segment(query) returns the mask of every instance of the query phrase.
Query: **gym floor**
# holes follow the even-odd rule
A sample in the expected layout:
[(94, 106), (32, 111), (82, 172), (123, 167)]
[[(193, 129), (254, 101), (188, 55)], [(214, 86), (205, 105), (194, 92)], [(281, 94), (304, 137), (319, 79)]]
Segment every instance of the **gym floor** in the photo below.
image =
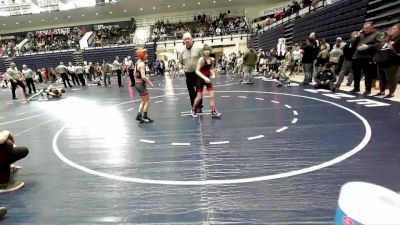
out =
[[(8, 215), (0, 223), (9, 225), (36, 224), (68, 225), (99, 224), (279, 224), (333, 224), (339, 192), (342, 185), (351, 181), (366, 181), (400, 192), (400, 146), (398, 142), (400, 123), (400, 103), (376, 98), (365, 98), (347, 93), (333, 94), (303, 86), (279, 88), (271, 81), (256, 78), (253, 85), (238, 84), (238, 77), (223, 74), (214, 81), (217, 108), (222, 114), (222, 119), (212, 119), (208, 110), (208, 98), (204, 98), (204, 114), (197, 118), (192, 118), (189, 113), (190, 105), (184, 79), (152, 77), (157, 87), (149, 90), (151, 97), (150, 117), (156, 121), (152, 124), (139, 124), (135, 119), (140, 99), (135, 89), (129, 86), (129, 81), (125, 80), (125, 87), (118, 88), (114, 79), (112, 87), (76, 87), (69, 89), (61, 99), (24, 101), (10, 101), (11, 94), (9, 90), (0, 91), (0, 128), (11, 130), (14, 134), (18, 145), (28, 146), (30, 150), (29, 156), (15, 164), (24, 167), (12, 178), (26, 182), (22, 190), (0, 195), (0, 204), (10, 209)], [(23, 99), (18, 88), (19, 99)]]

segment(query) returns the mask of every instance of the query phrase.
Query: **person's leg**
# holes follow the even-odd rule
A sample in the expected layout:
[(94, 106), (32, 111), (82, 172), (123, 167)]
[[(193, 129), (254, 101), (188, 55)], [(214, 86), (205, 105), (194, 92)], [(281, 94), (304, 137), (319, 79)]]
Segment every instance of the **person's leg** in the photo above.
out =
[(34, 93), (36, 93), (36, 89), (35, 84), (32, 78), (31, 77), (31, 82), (32, 88)]
[(137, 121), (141, 121), (142, 120), (142, 116), (144, 115), (142, 115), (144, 107), (144, 101), (142, 100), (139, 106), (138, 114), (136, 118)]
[(372, 84), (372, 80), (376, 78), (376, 75), (377, 71), (376, 66), (372, 61), (366, 60), (363, 63), (363, 70), (365, 77), (365, 86), (366, 90), (365, 93), (366, 95), (371, 93)]
[(212, 84), (206, 84), (207, 88), (210, 99), (211, 115), (214, 118), (218, 118), (221, 116), (221, 112), (220, 114), (216, 109), (215, 104), (215, 97), (214, 90), (212, 86)]
[(192, 108), (194, 103), (197, 94), (195, 88), (197, 79), (197, 75), (194, 73), (186, 73), (186, 85), (188, 90), (191, 103)]
[(78, 77), (80, 81), (82, 86), (85, 86), (85, 80), (83, 74), (78, 74)]
[(17, 88), (17, 84), (15, 82), (11, 81), (10, 80), (11, 86), (11, 92), (13, 99), (14, 99), (18, 98), (15, 96), (15, 91)]
[(17, 85), (21, 87), (23, 89), (23, 93), (26, 98), (26, 89), (25, 84), (21, 81), (17, 81)]
[(153, 120), (148, 117), (148, 113), (150, 106), (150, 104), (149, 95), (144, 95), (146, 96), (141, 96), (142, 98), (143, 103), (144, 101), (143, 112), (143, 116), (142, 118), (144, 122), (149, 123), (155, 122)]
[(387, 78), (387, 82), (389, 90), (389, 96), (394, 96), (394, 94), (396, 90), (397, 86), (397, 82), (396, 77), (399, 71), (400, 66), (391, 66), (387, 68), (384, 68), (384, 71)]
[(197, 93), (196, 97), (194, 101), (193, 107), (192, 108), (192, 112), (191, 112), (193, 117), (197, 117), (197, 112), (198, 106), (200, 102), (203, 97), (202, 91), (199, 90)]
[(67, 88), (66, 77), (65, 75), (67, 74), (61, 74), (61, 77), (65, 88)]
[(122, 71), (121, 70), (117, 70), (118, 83), (119, 87), (122, 87), (121, 75)]
[(75, 85), (73, 86), (76, 86), (75, 79), (74, 80), (74, 75), (72, 74), (70, 74), (71, 79), (73, 84)]
[(103, 76), (104, 86), (107, 86), (106, 77), (107, 77), (106, 73), (103, 72)]
[(28, 78), (24, 81), (26, 81), (26, 84), (28, 88), (29, 94), (32, 94), (32, 90), (31, 83), (29, 78)]
[(377, 70), (378, 70), (378, 74), (380, 79), (379, 86), (380, 84), (380, 92), (376, 95), (384, 95), (385, 93), (386, 88), (388, 84), (386, 75), (384, 70), (383, 67), (378, 65)]
[(354, 60), (353, 61), (352, 68), (354, 79), (354, 88), (352, 92), (359, 92), (360, 90), (361, 70), (362, 72), (362, 63), (360, 63), (360, 60), (356, 59)]
[(106, 74), (107, 77), (109, 86), (111, 85), (111, 77), (109, 73)]
[(135, 86), (135, 81), (134, 77), (133, 73), (134, 75), (134, 71), (135, 70), (131, 69), (129, 71), (129, 76), (131, 81), (131, 85), (132, 87)]
[(347, 73), (351, 72), (351, 65), (352, 65), (351, 61), (345, 60), (342, 65), (339, 75), (338, 74), (338, 79), (336, 85), (337, 88), (340, 88), (341, 85), (344, 80), (344, 78), (346, 74)]

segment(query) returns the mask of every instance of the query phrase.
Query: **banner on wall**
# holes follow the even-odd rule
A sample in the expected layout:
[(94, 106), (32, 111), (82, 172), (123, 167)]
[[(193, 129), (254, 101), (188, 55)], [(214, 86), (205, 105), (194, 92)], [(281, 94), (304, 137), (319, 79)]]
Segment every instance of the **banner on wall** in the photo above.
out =
[(12, 40), (16, 39), (16, 37), (12, 35), (8, 35), (10, 36), (0, 36), (0, 41), (3, 40)]

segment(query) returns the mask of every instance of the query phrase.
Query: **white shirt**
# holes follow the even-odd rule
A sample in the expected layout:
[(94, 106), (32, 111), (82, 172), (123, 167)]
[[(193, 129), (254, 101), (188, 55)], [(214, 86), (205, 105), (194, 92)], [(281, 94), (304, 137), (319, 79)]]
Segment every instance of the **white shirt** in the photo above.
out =
[(73, 66), (68, 66), (68, 71), (71, 73), (75, 73), (75, 66), (71, 65)]
[(32, 78), (33, 74), (33, 71), (32, 70), (28, 68), (29, 69), (23, 69), (22, 72), (23, 76), (24, 75), (26, 79), (28, 78)]
[(302, 56), (301, 50), (294, 50), (293, 53), (293, 60), (301, 60)]
[(115, 60), (113, 63), (114, 68), (117, 70), (121, 70), (122, 69), (122, 65), (119, 61), (118, 63), (118, 60)]
[(7, 73), (12, 79), (16, 81), (19, 80), (20, 76), (20, 74), (16, 66), (14, 69), (10, 68), (7, 70)]

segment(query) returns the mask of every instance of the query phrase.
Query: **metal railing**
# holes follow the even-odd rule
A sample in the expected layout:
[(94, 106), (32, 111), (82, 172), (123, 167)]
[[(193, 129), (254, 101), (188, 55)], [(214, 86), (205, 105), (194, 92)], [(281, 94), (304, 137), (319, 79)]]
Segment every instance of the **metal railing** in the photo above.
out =
[[(221, 12), (220, 11), (210, 12), (204, 12), (199, 11), (198, 13), (191, 13), (183, 15), (177, 15), (153, 17), (135, 20), (138, 27), (156, 25), (154, 24), (158, 21), (162, 21), (174, 24), (174, 23), (185, 22), (194, 22), (194, 16), (202, 15), (205, 14), (206, 16), (210, 16), (211, 18), (215, 18), (219, 16)], [(231, 11), (229, 15), (227, 16), (232, 17), (243, 17), (245, 14), (244, 10), (242, 11)]]
[[(268, 25), (265, 24), (265, 21), (261, 21), (256, 23), (253, 23), (253, 32), (258, 33), (268, 30), (277, 26), (283, 24), (293, 21), (300, 16), (309, 14), (313, 12), (317, 11), (325, 7), (325, 6), (329, 6), (342, 0), (320, 0), (317, 5), (316, 4), (314, 8), (311, 4), (308, 6), (304, 7), (299, 11), (295, 13), (293, 13), (286, 17), (278, 21), (274, 21), (274, 22)], [(258, 24), (262, 24), (262, 25), (261, 29), (258, 29)]]

